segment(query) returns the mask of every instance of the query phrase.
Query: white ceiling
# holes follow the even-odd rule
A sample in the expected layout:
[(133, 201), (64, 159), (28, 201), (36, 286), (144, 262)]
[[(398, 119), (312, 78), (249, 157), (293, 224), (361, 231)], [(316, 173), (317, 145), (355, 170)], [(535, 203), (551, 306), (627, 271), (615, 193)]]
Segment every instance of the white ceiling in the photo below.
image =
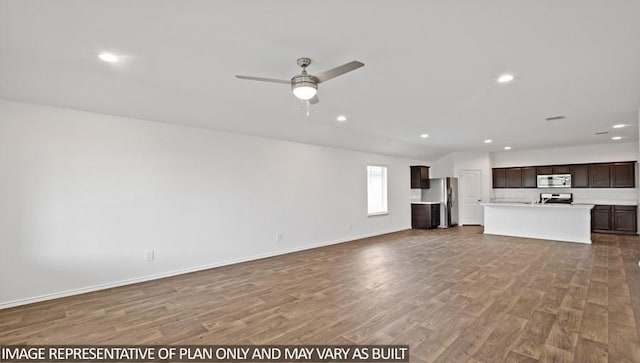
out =
[[(640, 105), (640, 0), (515, 1), (511, 0), (469, 1), (198, 1), (158, 0), (48, 1), (0, 0), (0, 98), (277, 138), (431, 160), (452, 151), (496, 151), (509, 144), (513, 150), (610, 142), (613, 134), (624, 136), (623, 142), (637, 140), (638, 109)], [(299, 71), (295, 60), (303, 55), (312, 59), (311, 74), (354, 60), (365, 62), (366, 67), (319, 85), (320, 104), (312, 106), (309, 118), (286, 85), (244, 81), (233, 77), (238, 74), (288, 79)], [(119, 64), (104, 63), (95, 56), (104, 50), (125, 56)], [(496, 84), (495, 77), (504, 72), (514, 72), (517, 81), (507, 85)], [(543, 118), (561, 114), (568, 119), (551, 123)], [(633, 126), (615, 132), (610, 126), (622, 122)], [(334, 121), (340, 113), (350, 117), (345, 124)], [(593, 135), (601, 130), (613, 132), (603, 136)], [(418, 137), (428, 132), (428, 140)], [(494, 144), (482, 143), (490, 137)]]

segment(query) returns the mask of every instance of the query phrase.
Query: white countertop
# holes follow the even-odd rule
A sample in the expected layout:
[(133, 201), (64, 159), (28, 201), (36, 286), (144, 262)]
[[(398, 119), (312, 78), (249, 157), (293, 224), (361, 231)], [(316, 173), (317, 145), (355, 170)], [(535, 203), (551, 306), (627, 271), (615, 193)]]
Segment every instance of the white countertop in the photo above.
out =
[(638, 201), (628, 200), (610, 201), (612, 200), (586, 200), (588, 201), (583, 201), (573, 202), (576, 204), (584, 204), (605, 205), (619, 205), (632, 206), (636, 206), (638, 205)]
[(592, 209), (594, 206), (594, 204), (554, 204), (556, 203), (542, 204), (539, 203), (533, 204), (530, 202), (491, 202), (487, 203), (481, 202), (480, 205), (485, 206), (513, 207), (543, 208), (561, 208), (584, 209)]
[(440, 202), (427, 202), (415, 201), (411, 201), (411, 204), (440, 204)]

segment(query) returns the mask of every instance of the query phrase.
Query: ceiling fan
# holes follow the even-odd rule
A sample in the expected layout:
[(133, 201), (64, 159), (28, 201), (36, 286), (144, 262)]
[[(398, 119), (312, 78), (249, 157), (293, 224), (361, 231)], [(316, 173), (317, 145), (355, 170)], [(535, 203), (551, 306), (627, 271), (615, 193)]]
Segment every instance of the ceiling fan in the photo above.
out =
[(317, 95), (318, 84), (334, 78), (364, 66), (364, 63), (357, 61), (352, 61), (342, 65), (314, 75), (308, 74), (305, 68), (311, 64), (311, 59), (304, 57), (297, 59), (297, 63), (302, 69), (301, 73), (288, 80), (284, 80), (240, 75), (236, 75), (237, 78), (241, 79), (277, 83), (290, 84), (294, 95), (301, 100), (305, 100), (314, 105), (319, 102)]

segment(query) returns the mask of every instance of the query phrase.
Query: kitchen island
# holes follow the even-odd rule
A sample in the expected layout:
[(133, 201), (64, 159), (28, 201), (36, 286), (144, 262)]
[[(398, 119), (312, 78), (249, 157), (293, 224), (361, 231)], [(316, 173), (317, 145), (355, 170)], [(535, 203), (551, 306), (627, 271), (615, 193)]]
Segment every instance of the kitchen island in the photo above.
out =
[(489, 234), (531, 238), (591, 244), (591, 209), (595, 206), (591, 204), (536, 204), (520, 202), (493, 202), (480, 204), (484, 206), (484, 233)]

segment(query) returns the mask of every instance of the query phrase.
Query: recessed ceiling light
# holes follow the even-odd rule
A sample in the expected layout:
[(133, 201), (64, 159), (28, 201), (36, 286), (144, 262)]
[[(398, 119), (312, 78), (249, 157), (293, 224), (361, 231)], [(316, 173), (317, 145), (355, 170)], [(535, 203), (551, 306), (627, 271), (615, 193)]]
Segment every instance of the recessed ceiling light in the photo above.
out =
[(347, 120), (347, 117), (343, 115), (338, 115), (340, 116), (337, 116), (336, 120), (340, 122), (343, 122)]
[(511, 147), (510, 146), (506, 146), (505, 145), (504, 150), (511, 150)]
[(425, 133), (426, 134), (421, 134), (420, 137), (423, 138), (428, 138), (429, 136), (429, 135)]
[(620, 136), (615, 136), (610, 139), (614, 140), (620, 140), (623, 138)]
[(488, 139), (484, 140), (484, 143), (492, 143), (492, 140), (491, 139)]
[(622, 128), (626, 126), (627, 125), (621, 124), (617, 124), (612, 127), (614, 128)]
[(105, 52), (98, 55), (98, 57), (102, 60), (106, 62), (113, 63), (115, 63), (119, 61), (119, 57), (111, 53), (109, 53)]
[(514, 80), (514, 76), (511, 74), (503, 74), (498, 77), (497, 80), (498, 83), (508, 83)]

